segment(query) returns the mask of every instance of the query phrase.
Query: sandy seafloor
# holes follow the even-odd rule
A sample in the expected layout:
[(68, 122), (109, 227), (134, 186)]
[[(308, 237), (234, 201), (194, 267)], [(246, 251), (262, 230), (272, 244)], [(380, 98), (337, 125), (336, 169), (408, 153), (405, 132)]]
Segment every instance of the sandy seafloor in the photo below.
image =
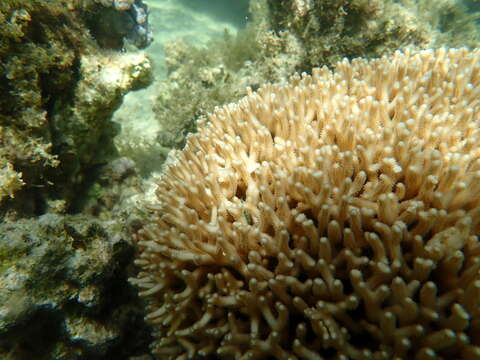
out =
[(233, 34), (245, 23), (247, 14), (239, 10), (238, 0), (146, 0), (150, 10), (149, 21), (152, 26), (155, 40), (145, 51), (149, 54), (154, 63), (155, 82), (147, 88), (127, 94), (121, 107), (115, 112), (113, 120), (121, 124), (122, 130), (119, 137), (144, 138), (147, 143), (153, 141), (160, 129), (159, 124), (155, 119), (152, 107), (159, 90), (158, 83), (166, 78), (167, 74), (164, 62), (164, 55), (163, 46), (166, 42), (174, 40), (183, 40), (189, 43), (201, 46), (207, 43), (210, 39), (223, 36), (225, 29)]

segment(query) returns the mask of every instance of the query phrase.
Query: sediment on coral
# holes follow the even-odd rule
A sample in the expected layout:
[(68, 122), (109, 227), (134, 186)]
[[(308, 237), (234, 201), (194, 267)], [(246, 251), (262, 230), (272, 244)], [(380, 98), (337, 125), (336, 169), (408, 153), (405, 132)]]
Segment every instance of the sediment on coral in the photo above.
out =
[(171, 159), (157, 187), (158, 202), (147, 207), (152, 213), (150, 221), (135, 234), (140, 251), (136, 263), (141, 270), (134, 282), (149, 305), (147, 319), (155, 329), (152, 349), (160, 359), (222, 358), (227, 359), (480, 359), (480, 151), (478, 145), (480, 134), (480, 50), (442, 49), (399, 53), (374, 60), (357, 59), (338, 63), (334, 72), (325, 67), (292, 77), (289, 83), (264, 86), (238, 102), (217, 109), (206, 121), (200, 121), (198, 133), (190, 136), (184, 149)]

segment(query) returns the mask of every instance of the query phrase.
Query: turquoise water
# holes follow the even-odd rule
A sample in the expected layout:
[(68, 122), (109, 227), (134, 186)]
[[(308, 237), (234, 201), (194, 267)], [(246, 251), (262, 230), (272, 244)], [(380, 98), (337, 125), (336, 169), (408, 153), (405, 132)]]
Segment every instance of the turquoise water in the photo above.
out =
[[(236, 34), (238, 30), (245, 26), (248, 19), (248, 0), (149, 0), (144, 2), (150, 7), (149, 21), (154, 33), (154, 42), (145, 50), (150, 56), (153, 61), (154, 71), (156, 80), (153, 85), (146, 89), (130, 93), (125, 96), (123, 106), (114, 114), (114, 120), (122, 124), (123, 129), (129, 129), (123, 134), (127, 137), (133, 134), (153, 139), (159, 128), (152, 109), (158, 91), (157, 86), (158, 82), (166, 79), (167, 74), (164, 49), (165, 45), (170, 41), (181, 40), (193, 45), (200, 46), (206, 45), (209, 40), (223, 37), (226, 30), (232, 34)], [(143, 113), (141, 117), (136, 116), (139, 112)]]

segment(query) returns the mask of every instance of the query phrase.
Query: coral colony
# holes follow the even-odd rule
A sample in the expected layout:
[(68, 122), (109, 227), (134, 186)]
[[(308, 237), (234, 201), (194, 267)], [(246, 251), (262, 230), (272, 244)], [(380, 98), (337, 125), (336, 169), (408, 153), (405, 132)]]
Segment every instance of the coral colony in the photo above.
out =
[(162, 359), (191, 359), (201, 356), (216, 356), (227, 359), (441, 359), (480, 359), (480, 305), (480, 157), (479, 140), (480, 51), (443, 49), (400, 53), (370, 61), (362, 59), (339, 62), (334, 73), (325, 67), (313, 70), (313, 75), (294, 76), (288, 84), (266, 86), (238, 102), (217, 109), (188, 140), (186, 146), (168, 165), (157, 188), (158, 204), (150, 206), (155, 215), (135, 236), (141, 253), (136, 261), (142, 270), (134, 280), (149, 304), (147, 318), (155, 329), (153, 350)]

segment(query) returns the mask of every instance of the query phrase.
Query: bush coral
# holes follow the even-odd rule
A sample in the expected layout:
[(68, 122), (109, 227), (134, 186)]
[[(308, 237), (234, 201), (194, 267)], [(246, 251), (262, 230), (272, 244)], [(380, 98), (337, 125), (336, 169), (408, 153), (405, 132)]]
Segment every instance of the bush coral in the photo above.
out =
[(236, 103), (218, 109), (205, 121), (200, 122), (198, 133), (189, 137), (185, 148), (169, 163), (157, 188), (158, 204), (151, 205), (152, 220), (136, 233), (140, 253), (136, 263), (142, 268), (134, 282), (148, 302), (148, 319), (155, 328), (153, 349), (161, 359), (191, 359), (209, 357), (232, 359), (480, 359), (480, 151), (478, 145), (480, 134), (480, 51), (439, 49), (414, 53), (408, 52), (370, 61), (359, 59), (338, 63), (334, 73), (324, 68), (292, 78), (289, 84), (266, 86)]

